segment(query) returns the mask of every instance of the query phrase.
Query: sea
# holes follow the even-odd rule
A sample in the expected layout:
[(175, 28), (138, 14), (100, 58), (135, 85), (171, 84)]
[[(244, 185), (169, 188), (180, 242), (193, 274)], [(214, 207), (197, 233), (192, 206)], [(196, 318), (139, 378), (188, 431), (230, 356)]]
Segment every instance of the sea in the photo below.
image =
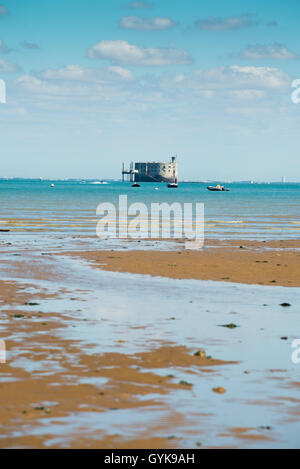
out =
[(197, 203), (204, 205), (204, 230), (206, 238), (219, 239), (247, 239), (251, 240), (294, 239), (300, 235), (300, 183), (276, 183), (264, 184), (238, 183), (226, 184), (229, 192), (209, 192), (205, 183), (180, 183), (178, 189), (169, 189), (166, 184), (142, 183), (140, 188), (133, 188), (129, 182), (107, 181), (103, 184), (96, 180), (51, 180), (29, 179), (0, 179), (0, 230), (9, 229), (12, 234), (30, 233), (75, 235), (96, 237), (96, 227), (100, 217), (95, 213), (99, 204), (108, 203), (113, 204), (118, 212), (120, 195), (127, 195), (128, 206), (134, 203), (144, 203), (150, 209), (153, 203), (183, 204), (190, 203), (195, 207)]

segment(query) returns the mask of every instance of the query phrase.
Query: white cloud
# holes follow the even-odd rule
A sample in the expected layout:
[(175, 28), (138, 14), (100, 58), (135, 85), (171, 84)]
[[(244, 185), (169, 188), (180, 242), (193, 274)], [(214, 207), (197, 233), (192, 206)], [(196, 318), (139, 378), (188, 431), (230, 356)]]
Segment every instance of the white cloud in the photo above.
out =
[(0, 72), (5, 73), (13, 73), (18, 71), (19, 70), (19, 66), (10, 62), (8, 62), (2, 59), (0, 59)]
[(150, 9), (154, 7), (154, 4), (146, 1), (133, 1), (125, 5), (125, 8), (130, 9)]
[(247, 100), (262, 99), (266, 96), (266, 92), (264, 90), (250, 89), (245, 89), (241, 90), (234, 90), (230, 92), (233, 98), (237, 98), (240, 100)]
[(198, 29), (205, 30), (220, 31), (231, 30), (235, 30), (247, 27), (253, 26), (254, 22), (251, 15), (244, 15), (240, 16), (222, 18), (210, 17), (202, 19), (197, 20), (195, 24)]
[(191, 86), (201, 87), (205, 87), (209, 86), (210, 89), (279, 89), (289, 87), (290, 79), (287, 74), (276, 68), (265, 67), (243, 66), (234, 65), (229, 67), (225, 66), (212, 69), (196, 71), (191, 77), (186, 79)]
[(132, 29), (146, 31), (150, 31), (170, 29), (178, 24), (168, 17), (143, 18), (136, 16), (125, 16), (120, 21), (120, 27), (123, 29)]
[(48, 80), (54, 80), (77, 81), (83, 82), (106, 83), (110, 82), (117, 79), (130, 80), (134, 80), (134, 76), (131, 71), (122, 67), (116, 66), (112, 66), (107, 69), (103, 68), (97, 69), (87, 68), (74, 64), (72, 64), (60, 69), (47, 69), (41, 73), (41, 77)]
[(116, 74), (120, 77), (125, 80), (134, 80), (135, 77), (134, 77), (133, 73), (129, 70), (119, 66), (112, 66), (108, 68), (108, 70)]
[(47, 95), (58, 95), (60, 86), (52, 85), (36, 77), (29, 75), (21, 75), (16, 81), (17, 85), (21, 86), (20, 87), (28, 92), (37, 93)]
[(293, 52), (287, 49), (286, 47), (279, 43), (272, 43), (274, 44), (266, 45), (257, 44), (255, 45), (248, 45), (239, 55), (240, 58), (253, 60), (270, 59), (286, 60), (291, 59), (299, 58), (299, 56)]
[(173, 48), (141, 48), (137, 46), (129, 44), (128, 42), (120, 40), (103, 40), (89, 49), (86, 54), (90, 58), (106, 59), (117, 63), (131, 65), (161, 66), (175, 64), (188, 64), (192, 63), (192, 59), (186, 51)]
[(230, 67), (226, 66), (210, 69), (203, 69), (197, 70), (189, 74), (180, 74), (173, 76), (166, 74), (160, 78), (160, 86), (164, 95), (179, 102), (186, 103), (190, 102), (192, 107), (199, 99), (202, 103), (203, 99), (213, 101), (215, 106), (222, 108), (222, 104), (227, 106), (228, 102), (244, 102), (248, 101), (263, 102), (270, 99), (276, 100), (276, 96), (284, 95), (288, 95), (290, 87), (291, 79), (287, 74), (277, 68), (261, 67), (243, 67), (235, 65)]
[(15, 82), (18, 90), (26, 91), (25, 95), (27, 100), (39, 98), (36, 102), (37, 106), (43, 105), (44, 102), (47, 108), (51, 99), (51, 108), (56, 103), (69, 109), (74, 103), (93, 102), (93, 104), (114, 101), (119, 104), (132, 94), (132, 90), (138, 88), (135, 83), (135, 78), (132, 72), (122, 67), (116, 66), (95, 69), (87, 68), (72, 64), (60, 69), (48, 69), (34, 75), (25, 74), (16, 79)]
[(93, 70), (85, 68), (74, 64), (72, 64), (60, 69), (47, 69), (41, 73), (42, 78), (53, 80), (88, 81), (97, 81), (96, 72), (95, 74)]

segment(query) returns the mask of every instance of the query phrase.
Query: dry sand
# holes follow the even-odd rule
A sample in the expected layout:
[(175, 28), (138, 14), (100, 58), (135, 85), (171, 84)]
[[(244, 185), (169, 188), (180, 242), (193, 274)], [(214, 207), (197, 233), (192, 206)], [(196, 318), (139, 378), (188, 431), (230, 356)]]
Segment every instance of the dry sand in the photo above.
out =
[(87, 260), (104, 270), (182, 279), (194, 279), (265, 285), (277, 285), (293, 287), (300, 287), (300, 249), (300, 241), (272, 241), (266, 242), (244, 241), (231, 241), (223, 242), (212, 240), (206, 243), (204, 250), (190, 251), (182, 249), (178, 251), (147, 251), (143, 250), (135, 251), (97, 251), (73, 252), (67, 253), (73, 256), (78, 256)]

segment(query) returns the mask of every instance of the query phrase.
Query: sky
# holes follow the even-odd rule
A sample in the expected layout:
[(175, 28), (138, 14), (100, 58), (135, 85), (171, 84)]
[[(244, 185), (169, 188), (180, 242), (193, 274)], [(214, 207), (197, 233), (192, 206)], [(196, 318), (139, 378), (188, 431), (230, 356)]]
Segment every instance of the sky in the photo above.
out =
[(0, 0), (0, 79), (6, 83), (6, 103), (0, 103), (0, 137), (1, 177), (98, 178), (120, 178), (122, 161), (164, 161), (177, 154), (180, 180), (280, 180), (285, 175), (289, 181), (300, 181), (299, 135), (300, 105), (291, 101), (292, 82), (300, 77), (300, 37), (299, 32), (300, 2), (296, 0), (146, 0), (42, 0)]

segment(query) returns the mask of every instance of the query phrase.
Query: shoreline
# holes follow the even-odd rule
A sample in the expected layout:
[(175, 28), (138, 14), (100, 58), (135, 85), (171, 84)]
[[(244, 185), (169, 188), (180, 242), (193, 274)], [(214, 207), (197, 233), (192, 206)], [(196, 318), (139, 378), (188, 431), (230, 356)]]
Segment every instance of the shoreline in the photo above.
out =
[(262, 241), (233, 240), (229, 241), (207, 240), (205, 247), (201, 250), (195, 251), (184, 250), (180, 245), (178, 250), (159, 251), (155, 250), (137, 250), (123, 251), (117, 250), (67, 251), (59, 254), (68, 255), (72, 257), (84, 259), (96, 267), (106, 271), (119, 272), (124, 272), (133, 274), (150, 275), (154, 277), (166, 277), (176, 279), (189, 279), (219, 281), (255, 285), (283, 286), (288, 287), (300, 287), (300, 240)]

